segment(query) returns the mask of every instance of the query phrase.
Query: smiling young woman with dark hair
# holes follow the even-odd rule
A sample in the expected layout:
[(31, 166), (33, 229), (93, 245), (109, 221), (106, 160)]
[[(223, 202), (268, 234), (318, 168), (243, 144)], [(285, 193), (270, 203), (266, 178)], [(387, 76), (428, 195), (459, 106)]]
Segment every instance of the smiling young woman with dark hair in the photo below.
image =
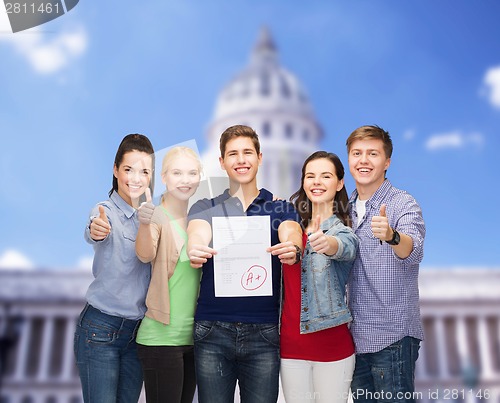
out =
[(303, 236), (304, 256), (301, 263), (283, 266), (284, 297), (282, 307), (280, 346), (281, 358), (281, 379), (286, 402), (324, 401), (346, 403), (355, 363), (353, 341), (347, 325), (352, 319), (345, 301), (346, 282), (356, 254), (357, 239), (350, 227), (347, 202), (347, 194), (344, 184), (344, 168), (337, 155), (319, 150), (307, 158), (302, 167), (301, 187), (291, 198), (300, 215), (305, 232)]
[(134, 403), (138, 401), (143, 383), (142, 368), (138, 357), (135, 339), (138, 326), (146, 311), (145, 301), (151, 273), (151, 264), (142, 262), (136, 257), (135, 248), (136, 234), (139, 226), (137, 209), (141, 198), (147, 190), (151, 191), (154, 162), (154, 150), (148, 138), (141, 134), (130, 134), (123, 139), (117, 151), (113, 168), (113, 184), (108, 200), (99, 203), (93, 208), (85, 230), (85, 240), (93, 246), (95, 252), (92, 269), (95, 278), (90, 285), (86, 295), (86, 304), (77, 322), (74, 344), (76, 362), (81, 380), (84, 402), (111, 402)]

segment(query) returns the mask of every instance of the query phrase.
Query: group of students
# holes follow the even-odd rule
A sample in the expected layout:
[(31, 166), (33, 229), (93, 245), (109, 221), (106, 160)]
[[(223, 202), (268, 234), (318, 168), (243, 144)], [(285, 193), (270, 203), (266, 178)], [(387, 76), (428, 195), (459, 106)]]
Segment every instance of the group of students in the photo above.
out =
[[(377, 126), (361, 126), (347, 138), (348, 165), (357, 186), (349, 198), (344, 183), (344, 168), (338, 155), (319, 150), (308, 157), (302, 167), (300, 188), (286, 201), (257, 186), (257, 172), (263, 160), (258, 136), (249, 126), (238, 125), (227, 128), (220, 137), (220, 167), (228, 174), (229, 188), (216, 198), (197, 200), (188, 211), (189, 201), (199, 186), (202, 168), (197, 153), (186, 147), (173, 147), (163, 158), (161, 177), (166, 189), (158, 206), (152, 205), (154, 150), (146, 135), (130, 134), (123, 139), (115, 156), (112, 188), (108, 199), (94, 207), (85, 230), (85, 239), (94, 246), (93, 281), (89, 287), (75, 333), (75, 354), (85, 403), (137, 402), (144, 382), (147, 402), (192, 402), (197, 386), (199, 402), (233, 402), (237, 382), (242, 403), (277, 402), (280, 374), (285, 402), (347, 402), (350, 390), (355, 402), (413, 401), (415, 365), (423, 333), (419, 310), (418, 271), (423, 255), (425, 228), (420, 207), (411, 195), (393, 186), (385, 176), (391, 160), (392, 142), (388, 132)], [(272, 295), (218, 297), (215, 291), (213, 217), (269, 216)]]

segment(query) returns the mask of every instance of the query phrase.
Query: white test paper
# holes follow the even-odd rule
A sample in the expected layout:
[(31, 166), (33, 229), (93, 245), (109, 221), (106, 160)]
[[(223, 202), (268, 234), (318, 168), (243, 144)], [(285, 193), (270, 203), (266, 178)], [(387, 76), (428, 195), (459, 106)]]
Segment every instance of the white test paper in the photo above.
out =
[(239, 216), (235, 217), (212, 217), (213, 247), (218, 253), (214, 256), (214, 275), (215, 297), (272, 296), (272, 263), (271, 254), (265, 250), (271, 246), (270, 216)]

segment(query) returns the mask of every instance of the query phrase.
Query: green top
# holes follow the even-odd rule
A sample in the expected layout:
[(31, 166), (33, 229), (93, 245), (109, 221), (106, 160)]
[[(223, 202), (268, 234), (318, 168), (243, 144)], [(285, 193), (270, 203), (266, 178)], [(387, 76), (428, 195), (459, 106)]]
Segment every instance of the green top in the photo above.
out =
[(193, 334), (194, 315), (199, 288), (201, 270), (192, 268), (189, 261), (186, 251), (187, 235), (186, 231), (174, 220), (163, 206), (162, 207), (164, 212), (174, 224), (175, 229), (176, 229), (185, 242), (176, 265), (174, 273), (170, 279), (168, 284), (170, 296), (170, 323), (166, 325), (148, 317), (144, 317), (138, 331), (136, 341), (140, 344), (150, 346), (176, 346), (193, 345)]

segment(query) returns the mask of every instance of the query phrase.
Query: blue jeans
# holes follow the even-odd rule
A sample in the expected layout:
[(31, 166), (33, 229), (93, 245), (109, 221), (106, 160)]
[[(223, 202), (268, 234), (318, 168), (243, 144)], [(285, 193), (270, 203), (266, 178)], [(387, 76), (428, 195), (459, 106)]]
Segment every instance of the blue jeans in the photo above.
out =
[(255, 324), (202, 321), (196, 321), (194, 331), (195, 364), (198, 386), (198, 398), (200, 403), (233, 403), (236, 383), (239, 382), (241, 403), (274, 403), (278, 400), (279, 386), (279, 336), (277, 324)]
[(140, 395), (143, 381), (141, 364), (138, 358), (135, 337), (140, 321), (130, 320), (105, 314), (87, 304), (80, 315), (77, 323), (74, 340), (74, 352), (82, 386), (84, 402), (89, 403), (137, 403)]
[(415, 402), (414, 384), (415, 372), (415, 365), (418, 355), (420, 341), (412, 337), (404, 337), (404, 338), (376, 353), (357, 354), (355, 368), (351, 388), (355, 403), (396, 402), (406, 402), (410, 403)]

